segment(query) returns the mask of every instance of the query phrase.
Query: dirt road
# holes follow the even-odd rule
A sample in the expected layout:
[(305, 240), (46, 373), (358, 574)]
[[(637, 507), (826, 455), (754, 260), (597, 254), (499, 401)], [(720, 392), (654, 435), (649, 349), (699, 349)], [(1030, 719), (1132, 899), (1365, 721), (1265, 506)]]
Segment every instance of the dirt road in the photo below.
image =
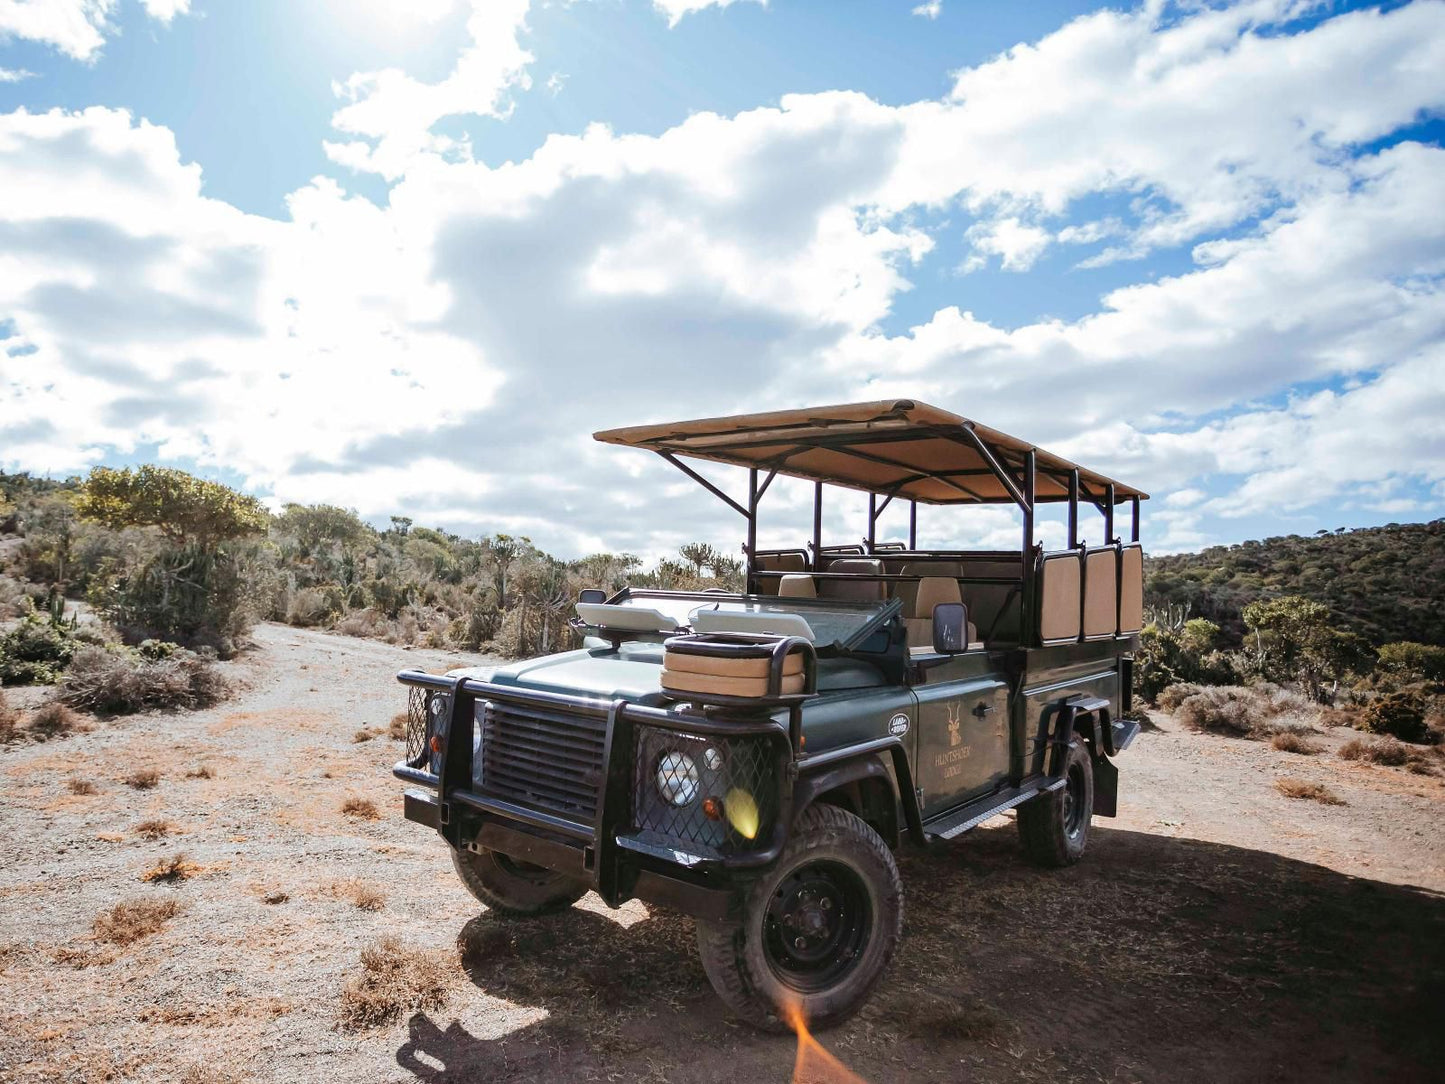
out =
[[(634, 904), (612, 913), (593, 896), (567, 914), (524, 924), (497, 921), (459, 887), (439, 840), (400, 818), (400, 787), (388, 776), (399, 747), (383, 735), (354, 742), (358, 730), (383, 730), (403, 701), (391, 674), (409, 664), (436, 670), (476, 659), (263, 625), (256, 651), (230, 669), (246, 688), (215, 710), (100, 722), (92, 732), (0, 752), (0, 1079), (228, 1082), (581, 1080), (788, 1081), (794, 1064), (793, 1040), (756, 1034), (724, 1016), (693, 953), (691, 921)], [(858, 1019), (820, 1038), (865, 1080), (1445, 1080), (1445, 785), (1439, 777), (1276, 752), (1263, 745), (1172, 731), (1167, 722), (1125, 754), (1121, 818), (1097, 821), (1090, 854), (1078, 868), (1052, 873), (1025, 866), (1006, 818), (930, 855), (905, 852), (906, 938), (885, 984)], [(444, 1006), (354, 1033), (337, 1026), (341, 992), (366, 946), (389, 934), (412, 946), (463, 947)], [(124, 900), (174, 901), (180, 910), (151, 935), (124, 945), (96, 938), (95, 917)], [(1271, 785), (1282, 774), (1329, 783), (1345, 806), (1284, 799)], [(150, 885), (142, 874), (183, 851), (187, 879)], [(383, 815), (373, 821), (341, 812), (346, 800), (374, 801)], [(174, 834), (148, 840), (136, 826), (168, 820)], [(148, 790), (124, 782), (146, 768), (160, 775)]]

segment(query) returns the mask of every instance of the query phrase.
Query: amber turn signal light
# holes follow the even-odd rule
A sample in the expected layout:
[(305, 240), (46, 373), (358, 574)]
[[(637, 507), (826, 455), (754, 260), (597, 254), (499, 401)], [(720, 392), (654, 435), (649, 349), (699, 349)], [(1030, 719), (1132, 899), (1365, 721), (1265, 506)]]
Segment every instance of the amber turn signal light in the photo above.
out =
[(702, 804), (702, 811), (708, 819), (716, 821), (721, 820), (723, 813), (721, 801), (715, 797), (707, 797)]
[(430, 739), (429, 743), (432, 753), (441, 753), (443, 745), (442, 739), (440, 735), (433, 735)]

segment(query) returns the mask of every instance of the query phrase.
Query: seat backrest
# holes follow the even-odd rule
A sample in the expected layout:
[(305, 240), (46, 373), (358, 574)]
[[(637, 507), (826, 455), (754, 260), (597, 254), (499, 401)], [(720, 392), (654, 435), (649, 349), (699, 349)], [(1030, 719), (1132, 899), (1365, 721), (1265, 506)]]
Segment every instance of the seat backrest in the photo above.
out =
[(778, 582), (778, 594), (782, 597), (793, 597), (816, 598), (817, 594), (816, 584), (812, 576), (808, 574), (784, 574)]
[[(898, 574), (905, 576), (930, 577), (945, 577), (955, 580), (962, 575), (962, 565), (959, 561), (936, 560), (903, 561), (898, 568)], [(914, 616), (919, 584), (917, 580), (902, 580), (891, 585), (893, 596), (902, 600), (903, 612), (906, 616)]]
[(926, 576), (918, 581), (916, 596), (911, 616), (915, 618), (926, 618), (931, 621), (934, 607), (941, 603), (962, 603), (963, 599), (958, 582), (954, 578), (934, 576)]
[(1088, 550), (1084, 558), (1084, 582), (1083, 635), (1086, 640), (1110, 638), (1116, 634), (1118, 627), (1118, 576), (1119, 550), (1115, 545)]
[(1039, 632), (1041, 643), (1075, 642), (1080, 635), (1081, 617), (1082, 561), (1077, 551), (1065, 551), (1060, 553), (1046, 554), (1042, 562), (1039, 589)]
[(1136, 543), (1123, 547), (1120, 558), (1119, 618), (1118, 628), (1121, 634), (1132, 634), (1141, 630), (1144, 622), (1143, 557), (1142, 546)]
[[(796, 551), (771, 554), (758, 554), (755, 568), (759, 571), (790, 573), (799, 573), (807, 571), (807, 560), (804, 554)], [(757, 579), (757, 593), (765, 595), (776, 595), (779, 591), (779, 578), (775, 576), (764, 576)]]
[(832, 561), (826, 568), (825, 572), (857, 575), (859, 579), (843, 580), (825, 579), (821, 581), (818, 593), (820, 597), (840, 599), (871, 601), (886, 598), (885, 581), (866, 577), (881, 577), (884, 573), (882, 560), (874, 558), (845, 558)]

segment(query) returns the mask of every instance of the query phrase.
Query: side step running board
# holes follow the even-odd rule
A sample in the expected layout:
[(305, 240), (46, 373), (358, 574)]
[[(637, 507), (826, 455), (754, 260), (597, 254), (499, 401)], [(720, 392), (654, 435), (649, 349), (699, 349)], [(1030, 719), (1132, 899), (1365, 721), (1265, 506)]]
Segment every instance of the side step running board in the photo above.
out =
[(924, 839), (952, 839), (988, 820), (1041, 794), (1061, 789), (1066, 784), (1066, 778), (1040, 778), (1019, 788), (1011, 788), (985, 796), (940, 817), (924, 826)]

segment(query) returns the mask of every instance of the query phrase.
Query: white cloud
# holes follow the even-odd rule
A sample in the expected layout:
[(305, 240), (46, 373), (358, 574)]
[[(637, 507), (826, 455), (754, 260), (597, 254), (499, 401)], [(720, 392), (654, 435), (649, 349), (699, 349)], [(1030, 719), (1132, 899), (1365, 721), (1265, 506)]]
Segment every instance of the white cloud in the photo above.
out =
[[(684, 16), (712, 7), (727, 8), (739, 0), (653, 0), (653, 6), (660, 13), (666, 16), (670, 27), (676, 27)], [(763, 6), (767, 6), (768, 0), (753, 0)]]
[[(118, 0), (0, 0), (0, 43), (11, 37), (28, 40), (50, 46), (77, 60), (91, 61), (97, 58), (107, 37), (115, 29), (110, 21), (118, 6)], [(188, 12), (190, 0), (141, 0), (148, 16), (168, 24), (174, 16)]]
[(533, 58), (518, 42), (524, 29), (529, 0), (473, 0), (468, 25), (470, 44), (463, 50), (448, 78), (436, 84), (422, 83), (396, 68), (354, 74), (333, 89), (349, 102), (331, 118), (337, 130), (364, 138), (343, 143), (325, 143), (326, 152), (334, 161), (354, 169), (379, 173), (390, 180), (397, 179), (423, 154), (471, 156), (465, 144), (433, 133), (432, 128), (445, 117), (460, 115), (503, 117), (510, 111), (509, 91), (531, 86), (527, 68)]
[[(6, 466), (67, 471), (153, 443), (167, 456), (234, 471), (277, 499), (325, 500), (483, 529), (513, 528), (565, 553), (602, 545), (650, 552), (688, 536), (719, 537), (736, 527), (714, 503), (649, 458), (592, 445), (587, 434), (606, 425), (895, 394), (939, 401), (1161, 494), (1160, 542), (1175, 549), (1207, 542), (1223, 516), (1330, 500), (1399, 501), (1398, 485), (1445, 486), (1439, 417), (1445, 416), (1445, 210), (1438, 197), (1445, 149), (1408, 143), (1356, 157), (1349, 144), (1387, 134), (1445, 99), (1438, 43), (1445, 38), (1445, 4), (1343, 15), (1304, 33), (1253, 34), (1279, 8), (1204, 9), (1164, 24), (1156, 9), (1091, 16), (960, 76), (956, 96), (894, 108), (848, 92), (794, 96), (729, 118), (700, 113), (655, 137), (602, 128), (550, 138), (527, 160), (491, 168), (431, 134), (437, 119), (458, 112), (502, 116), (531, 59), (521, 45), (526, 5), (474, 7), (470, 44), (446, 81), (425, 85), (398, 71), (353, 77), (336, 126), (362, 137), (332, 154), (397, 179), (380, 207), (321, 177), (291, 195), (285, 221), (249, 216), (202, 194), (200, 167), (182, 162), (170, 132), (108, 109), (0, 118), (0, 306), (30, 353), (0, 357), (0, 445)], [(911, 221), (913, 210), (961, 202), (973, 211), (972, 251), (1021, 272), (1050, 242), (1148, 247), (1166, 235), (1196, 239), (1190, 270), (1113, 291), (1084, 319), (996, 326), (966, 310), (975, 279), (956, 279), (959, 299), (901, 335), (878, 330), (934, 239)], [(1101, 193), (1142, 201), (1130, 214), (1059, 224), (1075, 200)], [(1016, 538), (1016, 523), (989, 517), (980, 528), (988, 539)]]
[(35, 77), (35, 73), (29, 71), (24, 69), (12, 69), (0, 68), (0, 84), (9, 83), (17, 83), (26, 79)]
[(146, 11), (149, 16), (164, 23), (169, 23), (175, 16), (187, 14), (190, 9), (191, 0), (141, 0)]
[(930, 20), (936, 20), (942, 12), (942, 0), (927, 0), (927, 2), (918, 5), (911, 9), (911, 13), (916, 16), (924, 17)]

